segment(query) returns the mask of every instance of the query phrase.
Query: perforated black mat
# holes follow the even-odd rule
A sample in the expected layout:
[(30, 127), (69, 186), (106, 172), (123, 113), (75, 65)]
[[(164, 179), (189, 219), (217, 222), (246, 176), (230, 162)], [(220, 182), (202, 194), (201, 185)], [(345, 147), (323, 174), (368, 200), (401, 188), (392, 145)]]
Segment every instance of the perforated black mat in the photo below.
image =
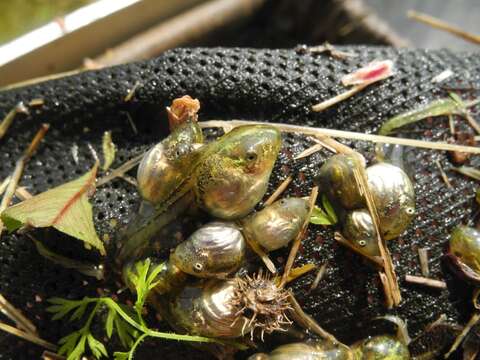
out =
[[(33, 193), (38, 193), (87, 171), (93, 163), (88, 144), (101, 153), (101, 134), (110, 129), (119, 150), (113, 167), (117, 166), (162, 138), (166, 129), (165, 107), (176, 97), (188, 94), (201, 100), (200, 120), (239, 118), (301, 124), (373, 133), (387, 117), (447, 95), (446, 87), (455, 88), (465, 98), (479, 97), (480, 63), (478, 54), (454, 54), (448, 51), (396, 50), (385, 48), (356, 47), (348, 49), (359, 56), (345, 60), (334, 59), (324, 54), (299, 54), (293, 50), (263, 50), (215, 48), (181, 49), (168, 52), (156, 59), (82, 74), (0, 93), (0, 119), (18, 102), (40, 98), (44, 100), (44, 106), (32, 107), (30, 116), (19, 115), (1, 145), (0, 179), (8, 175), (42, 121), (52, 124), (44, 142), (26, 168), (21, 183)], [(444, 152), (410, 149), (406, 153), (407, 162), (413, 167), (418, 211), (415, 221), (404, 236), (390, 244), (399, 278), (407, 274), (420, 274), (417, 249), (424, 246), (430, 249), (430, 267), (433, 277), (446, 279), (450, 289), (443, 291), (410, 286), (400, 279), (403, 301), (395, 313), (408, 320), (409, 329), (416, 334), (443, 313), (455, 321), (464, 322), (468, 313), (468, 289), (451, 277), (440, 261), (451, 226), (469, 221), (476, 209), (473, 198), (476, 185), (471, 181), (448, 170), (451, 166)], [(329, 261), (327, 276), (316, 290), (307, 295), (313, 276), (306, 276), (292, 285), (305, 310), (314, 315), (320, 324), (347, 343), (367, 334), (371, 318), (386, 313), (378, 275), (357, 256), (335, 244), (330, 230), (312, 226), (301, 250), (298, 264), (313, 262), (319, 264)], [(54, 296), (76, 298), (118, 288), (110, 283), (106, 285), (52, 264), (40, 257), (26, 236), (3, 234), (0, 243), (0, 292), (37, 324), (41, 337), (54, 342), (72, 329), (67, 322), (51, 322), (45, 311), (45, 299)], [(134, 187), (118, 179), (98, 189), (93, 199), (97, 231), (101, 237), (114, 239), (116, 232), (134, 213), (138, 204), (138, 195)], [(269, 193), (290, 173), (295, 179), (286, 194), (308, 195), (312, 177), (327, 153), (319, 153), (296, 162), (293, 157), (312, 144), (301, 136), (284, 135), (284, 146), (272, 177)], [(376, 85), (370, 86), (360, 94), (322, 113), (310, 113), (310, 105), (344, 90), (338, 81), (345, 73), (374, 59), (393, 59), (396, 66), (396, 75)], [(10, 336), (0, 334), (0, 359), (38, 359), (40, 349)], [(436, 118), (406, 129), (403, 136), (445, 141), (449, 135), (447, 118)], [(143, 351), (165, 349), (161, 358), (204, 358), (208, 356), (182, 344), (146, 341)], [(78, 257), (82, 250), (79, 242), (64, 237), (52, 230), (34, 233), (37, 237), (66, 250), (67, 254)], [(454, 72), (454, 76), (442, 84), (432, 83), (431, 78), (448, 68)], [(446, 188), (434, 160), (439, 160), (449, 176), (454, 188)], [(372, 147), (368, 143), (358, 142), (351, 145), (371, 158)], [(132, 100), (126, 103), (123, 98), (137, 82), (139, 85)], [(78, 164), (73, 160), (71, 148), (77, 145), (79, 150)], [(271, 256), (280, 263), (287, 253), (279, 252)], [(134, 134), (129, 117), (139, 130)], [(80, 257), (96, 260), (90, 253)], [(458, 120), (458, 128), (467, 128)]]

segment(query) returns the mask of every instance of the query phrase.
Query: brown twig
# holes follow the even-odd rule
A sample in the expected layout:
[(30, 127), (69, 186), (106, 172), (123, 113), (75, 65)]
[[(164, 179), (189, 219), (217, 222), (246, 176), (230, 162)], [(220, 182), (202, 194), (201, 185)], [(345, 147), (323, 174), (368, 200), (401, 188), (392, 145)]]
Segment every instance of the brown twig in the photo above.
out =
[[(9, 205), (12, 200), (26, 164), (32, 156), (38, 147), (41, 141), (44, 137), (49, 128), (49, 124), (42, 124), (40, 128), (32, 140), (28, 147), (24, 153), (17, 162), (10, 181), (0, 204), (0, 215)], [(3, 223), (0, 219), (0, 236), (3, 230)]]
[(345, 100), (359, 92), (369, 85), (370, 84), (360, 84), (362, 85), (357, 85), (346, 91), (328, 99), (317, 104), (312, 106), (311, 110), (315, 112), (320, 112), (344, 100)]
[(136, 91), (141, 84), (139, 81), (136, 81), (132, 87), (128, 92), (127, 94), (124, 98), (124, 102), (128, 102), (132, 100), (134, 96)]
[(478, 35), (472, 34), (461, 29), (444, 21), (429, 15), (411, 10), (407, 14), (408, 17), (417, 21), (421, 22), (430, 26), (437, 29), (443, 30), (457, 36), (462, 38), (465, 40), (476, 44), (480, 44), (480, 36)]
[(297, 236), (294, 240), (289, 254), (280, 285), (280, 287), (284, 287), (286, 283), (289, 276), (290, 271), (293, 265), (294, 261), (302, 240), (305, 236), (308, 225), (310, 223), (310, 219), (318, 194), (318, 187), (316, 186), (312, 188), (309, 200), (309, 213), (304, 222), (301, 230)]
[(294, 157), (294, 160), (296, 160), (304, 158), (309, 156), (321, 150), (324, 146), (320, 144), (316, 144), (306, 149), (299, 154)]
[(320, 282), (324, 277), (326, 273), (326, 268), (327, 270), (328, 263), (323, 263), (317, 272), (316, 276), (310, 287), (309, 292), (311, 292), (317, 288)]
[(6, 133), (13, 122), (13, 121), (17, 114), (28, 114), (29, 112), (27, 108), (25, 106), (23, 102), (19, 102), (14, 108), (10, 110), (1, 122), (0, 125), (0, 139), (3, 138)]
[(380, 251), (380, 255), (383, 261), (383, 271), (379, 271), (380, 278), (384, 287), (387, 307), (389, 308), (400, 305), (401, 299), (401, 295), (398, 284), (392, 260), (384, 238), (380, 229), (380, 222), (373, 196), (368, 185), (368, 181), (364, 165), (364, 160), (359, 153), (355, 153), (355, 160), (356, 166), (354, 170), (355, 179), (357, 183), (360, 193), (364, 195), (369, 212), (376, 232), (378, 245)]
[(36, 336), (33, 334), (25, 332), (14, 327), (6, 324), (2, 322), (0, 322), (0, 330), (4, 331), (11, 334), (24, 339), (28, 341), (43, 347), (49, 350), (55, 351), (57, 350), (57, 346)]
[(267, 268), (272, 274), (276, 274), (277, 270), (274, 264), (271, 260), (268, 255), (255, 241), (251, 240), (249, 236), (245, 232), (244, 237), (245, 239), (250, 248), (259, 256)]
[(25, 188), (27, 187), (17, 187), (16, 191), (15, 192), (15, 196), (21, 200), (22, 201), (32, 198), (34, 196)]
[(49, 351), (44, 351), (42, 354), (42, 360), (66, 360), (67, 358), (63, 356), (57, 354)]
[(34, 324), (27, 318), (17, 309), (11, 304), (6, 300), (4, 296), (0, 294), (0, 311), (4, 314), (16, 324), (17, 328), (25, 332), (35, 335), (37, 334), (37, 330)]
[(31, 100), (30, 100), (28, 104), (29, 106), (34, 107), (39, 106), (43, 106), (44, 104), (44, 99), (42, 98), (35, 98)]
[(142, 153), (127, 161), (119, 167), (110, 171), (108, 175), (103, 176), (102, 178), (98, 179), (96, 183), (96, 187), (102, 186), (103, 185), (116, 178), (121, 176), (136, 166), (140, 163), (145, 153)]
[(264, 203), (264, 207), (271, 205), (271, 204), (277, 200), (279, 196), (283, 193), (291, 182), (293, 180), (291, 176), (289, 175), (278, 187)]
[(411, 283), (439, 289), (445, 289), (447, 288), (447, 284), (443, 281), (429, 278), (411, 275), (406, 275), (405, 277), (405, 281)]
[(335, 338), (336, 337), (325, 330), (309, 315), (304, 312), (301, 306), (296, 299), (292, 291), (288, 289), (290, 303), (293, 309), (292, 314), (298, 324), (302, 326), (308, 330), (316, 334), (334, 344), (337, 344), (344, 347), (348, 349), (349, 347)]
[(445, 354), (444, 358), (447, 359), (452, 353), (456, 351), (456, 350), (463, 340), (468, 334), (473, 327), (474, 326), (479, 322), (480, 318), (480, 314), (479, 312), (475, 312), (470, 319), (463, 329), (461, 333), (458, 335), (449, 351)]
[(453, 188), (453, 187), (446, 174), (438, 159), (437, 160), (436, 158), (435, 163), (440, 172), (440, 174), (444, 182), (447, 186), (449, 188)]
[(423, 276), (427, 278), (430, 276), (429, 266), (428, 261), (428, 249), (424, 248), (418, 248), (418, 252), (421, 270)]
[(218, 120), (198, 122), (202, 128), (210, 128), (215, 127), (232, 129), (232, 128), (244, 125), (263, 124), (274, 126), (283, 132), (292, 133), (300, 133), (308, 136), (323, 137), (345, 138), (346, 139), (366, 141), (377, 143), (395, 144), (436, 150), (455, 151), (471, 153), (476, 154), (480, 154), (480, 148), (478, 147), (460, 145), (441, 142), (435, 142), (418, 140), (378, 135), (323, 128), (317, 128), (305, 126), (276, 123), (268, 123), (255, 121), (237, 120), (230, 120), (228, 121)]
[(364, 257), (372, 262), (376, 265), (380, 267), (383, 267), (383, 262), (380, 256), (372, 256), (362, 253), (358, 248), (354, 246), (342, 236), (339, 232), (335, 232), (334, 235), (334, 240), (338, 242), (342, 245), (357, 253), (363, 257)]

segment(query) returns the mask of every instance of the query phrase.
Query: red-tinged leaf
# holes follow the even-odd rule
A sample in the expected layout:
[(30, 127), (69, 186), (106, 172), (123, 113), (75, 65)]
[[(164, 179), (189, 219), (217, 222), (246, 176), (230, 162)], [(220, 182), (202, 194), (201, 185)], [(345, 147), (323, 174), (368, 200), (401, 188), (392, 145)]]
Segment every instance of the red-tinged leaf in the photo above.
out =
[(393, 62), (390, 60), (385, 60), (383, 61), (375, 61), (361, 68), (350, 74), (345, 75), (342, 79), (342, 83), (344, 86), (357, 85), (367, 85), (384, 79), (392, 75), (393, 71)]
[(94, 189), (96, 176), (98, 165), (95, 165), (90, 171), (79, 178), (49, 190), (8, 208), (1, 214), (1, 218), (8, 230), (13, 231), (23, 225), (39, 228), (42, 227), (53, 227), (60, 231), (85, 242), (86, 246), (92, 246), (98, 249), (102, 255), (105, 255), (105, 249), (95, 230), (93, 220), (92, 207), (88, 200), (89, 193)]

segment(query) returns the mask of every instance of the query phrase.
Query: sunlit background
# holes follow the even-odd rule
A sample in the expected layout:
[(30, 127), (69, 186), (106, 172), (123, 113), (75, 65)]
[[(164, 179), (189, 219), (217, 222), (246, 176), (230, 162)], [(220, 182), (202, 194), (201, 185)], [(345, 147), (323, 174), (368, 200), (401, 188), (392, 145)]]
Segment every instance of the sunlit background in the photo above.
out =
[[(478, 19), (480, 4), (479, 0), (322, 0), (174, 0), (11, 0), (0, 2), (0, 87), (29, 79), (77, 69), (90, 69), (154, 57), (171, 47), (200, 45), (217, 46), (290, 47), (300, 44), (317, 45), (326, 41), (336, 44), (358, 44), (408, 46), (427, 48), (448, 48), (454, 50), (478, 51), (478, 45), (467, 42), (446, 32), (437, 30), (408, 18), (406, 13), (411, 9), (429, 14), (474, 34), (480, 33), (480, 23)], [(334, 8), (340, 9), (348, 15), (340, 17)]]

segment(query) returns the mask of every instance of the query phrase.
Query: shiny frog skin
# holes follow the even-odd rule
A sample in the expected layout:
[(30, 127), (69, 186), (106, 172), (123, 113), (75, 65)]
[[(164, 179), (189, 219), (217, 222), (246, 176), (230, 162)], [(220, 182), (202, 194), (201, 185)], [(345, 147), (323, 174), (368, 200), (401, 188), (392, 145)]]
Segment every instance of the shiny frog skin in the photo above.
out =
[(191, 169), (195, 162), (199, 159), (200, 153), (198, 150), (203, 142), (203, 134), (197, 122), (193, 120), (188, 120), (173, 131), (170, 135), (147, 152), (140, 163), (137, 173), (138, 188), (142, 198), (153, 204), (159, 204), (168, 199), (185, 180), (189, 177)]
[(458, 226), (452, 231), (449, 243), (449, 251), (447, 256), (453, 266), (453, 270), (463, 279), (472, 282), (477, 285), (480, 285), (480, 231), (474, 228), (466, 226)]
[(381, 335), (379, 336), (375, 336), (361, 341), (353, 345), (352, 347), (358, 360), (407, 360), (411, 359), (408, 347), (400, 341), (388, 335)]
[(355, 161), (351, 155), (338, 154), (330, 157), (321, 167), (315, 179), (315, 181), (319, 187), (321, 192), (325, 192), (332, 204), (339, 205), (345, 209), (356, 209), (364, 206), (364, 200), (358, 190), (358, 188), (354, 179), (354, 173)]
[(245, 234), (250, 240), (255, 242), (268, 251), (273, 251), (285, 246), (297, 236), (309, 213), (309, 204), (307, 199), (301, 198), (291, 197), (279, 200), (261, 210), (242, 221), (243, 230)]
[(221, 219), (240, 218), (248, 214), (261, 199), (265, 193), (268, 185), (268, 181), (281, 146), (281, 139), (280, 132), (272, 126), (262, 125), (240, 126), (207, 145), (202, 149), (200, 158), (192, 165), (189, 176), (165, 202), (159, 204), (143, 214), (138, 214), (129, 225), (122, 237), (117, 243), (118, 249), (116, 261), (120, 266), (132, 259), (139, 258), (146, 249), (149, 243), (163, 227), (188, 209), (195, 202), (210, 214)]
[(281, 146), (281, 136), (279, 130), (271, 126), (263, 125), (237, 127), (209, 145), (203, 156), (200, 164), (195, 170), (194, 179), (195, 177), (194, 191), (197, 204), (213, 216), (222, 219), (236, 219), (246, 216), (262, 198), (265, 194), (270, 176)]
[[(173, 296), (168, 302), (166, 319), (174, 329), (185, 332), (191, 335), (197, 335), (218, 338), (235, 338), (240, 337), (249, 332), (248, 319), (239, 313), (241, 310), (234, 302), (236, 287), (236, 283), (234, 279), (223, 281), (211, 280), (198, 284), (185, 286), (181, 292)], [(164, 308), (157, 310), (164, 312)]]
[(366, 169), (368, 184), (376, 206), (380, 222), (380, 227), (383, 237), (387, 240), (394, 239), (404, 232), (412, 220), (415, 214), (415, 197), (413, 185), (408, 176), (402, 169), (394, 165), (383, 162), (371, 166)]
[(293, 343), (280, 346), (275, 349), (269, 354), (255, 354), (249, 357), (248, 360), (354, 360), (354, 355), (352, 351), (345, 347), (332, 344), (326, 341), (311, 341), (309, 342), (305, 342)]
[(245, 241), (243, 236), (239, 229), (232, 223), (216, 221), (206, 224), (194, 232), (188, 239), (177, 246), (170, 257), (170, 262), (184, 272), (191, 275), (202, 278), (216, 277), (220, 278), (224, 277), (240, 268), (244, 260), (245, 254)]
[(380, 256), (380, 251), (378, 245), (378, 239), (372, 219), (368, 210), (366, 209), (348, 211), (342, 225), (342, 234), (359, 252), (371, 256)]

